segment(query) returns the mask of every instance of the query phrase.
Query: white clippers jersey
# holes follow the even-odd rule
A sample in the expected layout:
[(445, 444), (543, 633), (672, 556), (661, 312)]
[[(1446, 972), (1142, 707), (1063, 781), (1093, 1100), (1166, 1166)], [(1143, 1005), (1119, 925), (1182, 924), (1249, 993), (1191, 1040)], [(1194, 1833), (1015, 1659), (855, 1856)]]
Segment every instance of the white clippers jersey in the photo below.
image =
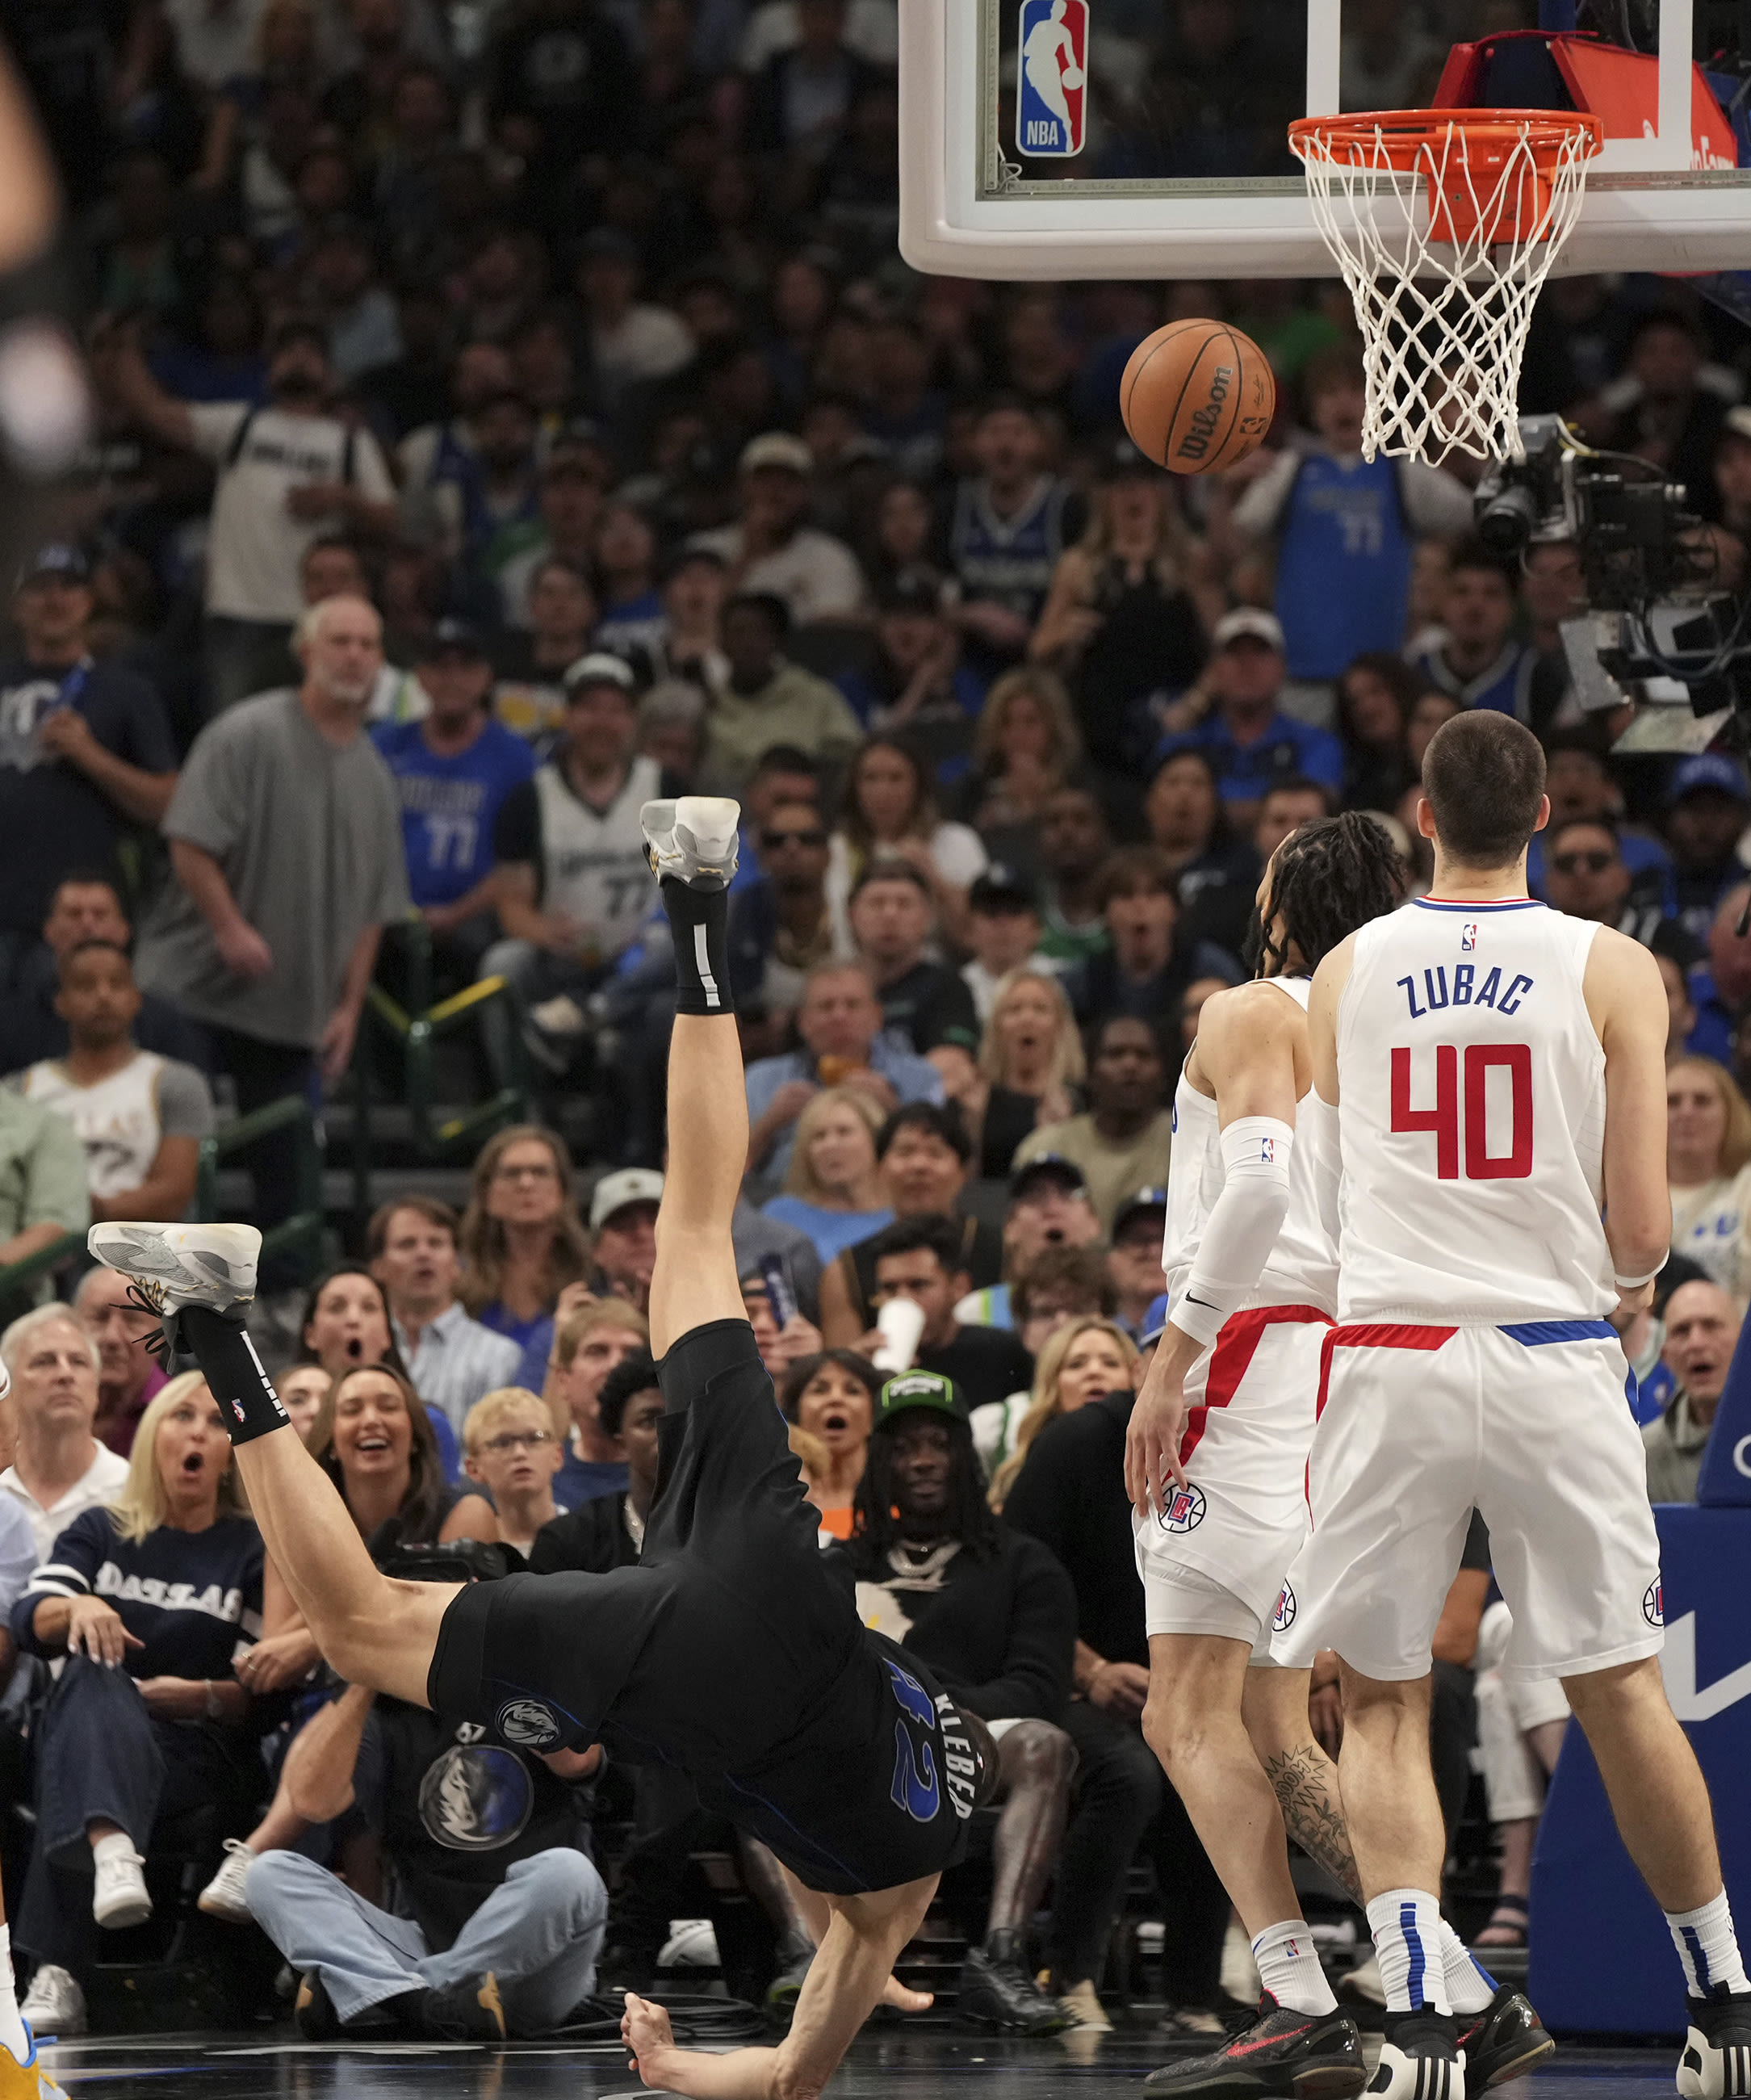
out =
[[(1175, 1094), (1163, 1260), (1171, 1307), (1179, 1303), (1192, 1271), (1206, 1225), (1225, 1180), (1216, 1102), (1194, 1088), (1182, 1074)], [(1313, 1149), (1301, 1132), (1290, 1154), (1290, 1199), (1287, 1215), (1255, 1290), (1243, 1302), (1247, 1307), (1306, 1304), (1329, 1314), (1336, 1310), (1338, 1282), (1336, 1251), (1322, 1226), (1313, 1173)], [(1306, 1012), (1312, 981), (1305, 978), (1279, 977), (1269, 980)]]
[(1583, 973), (1597, 927), (1531, 902), (1451, 902), (1421, 899), (1361, 929), (1336, 1021), (1341, 1154), (1339, 1321), (1456, 1324), (1599, 1319), (1617, 1301), (1601, 1217), (1604, 1055), (1583, 999)]

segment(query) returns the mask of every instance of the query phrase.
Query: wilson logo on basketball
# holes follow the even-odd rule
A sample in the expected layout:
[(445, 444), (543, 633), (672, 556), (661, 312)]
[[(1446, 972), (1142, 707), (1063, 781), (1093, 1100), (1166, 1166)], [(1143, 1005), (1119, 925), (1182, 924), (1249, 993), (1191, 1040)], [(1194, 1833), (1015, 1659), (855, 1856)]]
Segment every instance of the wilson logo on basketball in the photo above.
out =
[(1175, 448), (1175, 457), (1196, 461), (1202, 461), (1220, 423), (1224, 405), (1227, 401), (1235, 375), (1235, 367), (1219, 364), (1211, 376), (1208, 399), (1190, 412), (1190, 426)]

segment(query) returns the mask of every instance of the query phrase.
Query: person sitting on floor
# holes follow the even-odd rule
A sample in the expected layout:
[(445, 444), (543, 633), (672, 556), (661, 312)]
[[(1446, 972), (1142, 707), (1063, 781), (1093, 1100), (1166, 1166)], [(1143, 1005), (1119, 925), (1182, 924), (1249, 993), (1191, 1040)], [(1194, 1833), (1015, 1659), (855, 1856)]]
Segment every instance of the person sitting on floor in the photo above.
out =
[[(356, 1807), (379, 1842), (399, 1901), (394, 1913), (373, 1904), (301, 1853), (277, 1850), (254, 1861), (245, 1890), (251, 1913), (301, 1978), (294, 2015), (300, 2033), (312, 2041), (408, 2035), (491, 2042), (549, 2033), (566, 2025), (592, 1992), (607, 1913), (607, 1893), (588, 1851), (592, 1780), (602, 1761), (599, 1746), (538, 1754), (483, 1737), (481, 1728), (360, 1688), (349, 1687), (298, 1735), (287, 1755), (283, 1782), (294, 1809), (310, 1823), (328, 1821)], [(470, 1562), (458, 1559), (452, 1580), (470, 1580)], [(442, 1569), (426, 1567), (422, 1579), (443, 1580)]]
[(470, 1410), (464, 1425), (465, 1470), (469, 1478), (487, 1489), (496, 1511), (501, 1541), (527, 1558), (536, 1534), (559, 1514), (553, 1494), (553, 1480), (561, 1464), (562, 1446), (553, 1430), (548, 1409), (539, 1396), (521, 1387), (505, 1387), (483, 1396)]
[(916, 1655), (954, 1700), (985, 1720), (999, 1744), (1003, 1809), (993, 1839), (993, 1890), (982, 1943), (968, 1950), (957, 1987), (956, 2014), (992, 2027), (1035, 2036), (1073, 2025), (1076, 2017), (1034, 1983), (1024, 1936), (1055, 1865), (1066, 1822), (1075, 1751), (1059, 1723), (1069, 1703), (1077, 1604), (1069, 1578), (1043, 1546), (1000, 1526), (987, 1504), (965, 1409), (951, 1380), (925, 1371), (891, 1377), (883, 1387), (849, 1547), (862, 1619)]
[(86, 2030), (83, 1975), (96, 1956), (92, 1926), (112, 1930), (143, 1923), (153, 1909), (143, 1873), (155, 1830), (167, 1820), (216, 1803), (234, 1831), (247, 1816), (260, 1775), (250, 1691), (234, 1672), (234, 1660), (277, 1626), (263, 1617), (263, 1546), (232, 1467), (232, 1453), (217, 1406), (198, 1372), (170, 1381), (142, 1417), (121, 1490), (108, 1505), (86, 1509), (61, 1534), (11, 1613), (12, 1637), (29, 1653), (68, 1659), (37, 1733), (37, 1833), (16, 1928), (20, 1942), (40, 1963), (22, 2010), (37, 2031), (64, 2037)]

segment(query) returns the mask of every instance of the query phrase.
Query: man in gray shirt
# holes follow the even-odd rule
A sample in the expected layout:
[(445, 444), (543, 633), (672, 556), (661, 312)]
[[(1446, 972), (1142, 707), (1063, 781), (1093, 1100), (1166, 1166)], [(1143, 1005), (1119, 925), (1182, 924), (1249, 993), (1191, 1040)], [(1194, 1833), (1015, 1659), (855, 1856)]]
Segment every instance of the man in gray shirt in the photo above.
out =
[(1651, 1502), (1694, 1503), (1706, 1445), (1739, 1337), (1741, 1319), (1736, 1304), (1726, 1290), (1712, 1281), (1701, 1279), (1683, 1284), (1673, 1291), (1666, 1308), (1664, 1361), (1678, 1381), (1677, 1391), (1662, 1414), (1643, 1428)]
[(461, 1443), (467, 1413), (487, 1392), (515, 1383), (523, 1353), (518, 1343), (470, 1318), (460, 1301), (459, 1221), (452, 1207), (436, 1199), (411, 1194), (386, 1202), (372, 1216), (367, 1236), (371, 1269), (386, 1294), (395, 1338), (421, 1401), (446, 1414)]
[[(306, 673), (299, 687), (265, 693), (227, 712), (196, 737), (164, 823), (176, 876), (142, 933), (136, 966), (139, 982), (209, 1027), (218, 1067), (232, 1073), (242, 1112), (337, 1078), (348, 1064), (382, 928), (409, 911), (398, 796), (389, 772), (363, 729), (382, 658), (380, 618), (368, 602), (346, 595), (321, 601), (303, 615), (295, 646)], [(265, 1144), (257, 1150), (258, 1221), (267, 1227), (290, 1211), (294, 1179), (289, 1157)]]

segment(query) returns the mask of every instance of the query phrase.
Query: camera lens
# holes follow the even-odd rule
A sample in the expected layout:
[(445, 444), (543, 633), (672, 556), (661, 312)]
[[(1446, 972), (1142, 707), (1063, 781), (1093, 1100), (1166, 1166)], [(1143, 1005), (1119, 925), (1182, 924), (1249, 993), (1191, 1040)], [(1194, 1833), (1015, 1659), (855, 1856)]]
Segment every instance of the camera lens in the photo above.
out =
[(1490, 551), (1499, 555), (1510, 556), (1520, 553), (1528, 542), (1538, 518), (1537, 504), (1531, 489), (1520, 484), (1503, 488), (1478, 510), (1475, 521), (1477, 536)]

